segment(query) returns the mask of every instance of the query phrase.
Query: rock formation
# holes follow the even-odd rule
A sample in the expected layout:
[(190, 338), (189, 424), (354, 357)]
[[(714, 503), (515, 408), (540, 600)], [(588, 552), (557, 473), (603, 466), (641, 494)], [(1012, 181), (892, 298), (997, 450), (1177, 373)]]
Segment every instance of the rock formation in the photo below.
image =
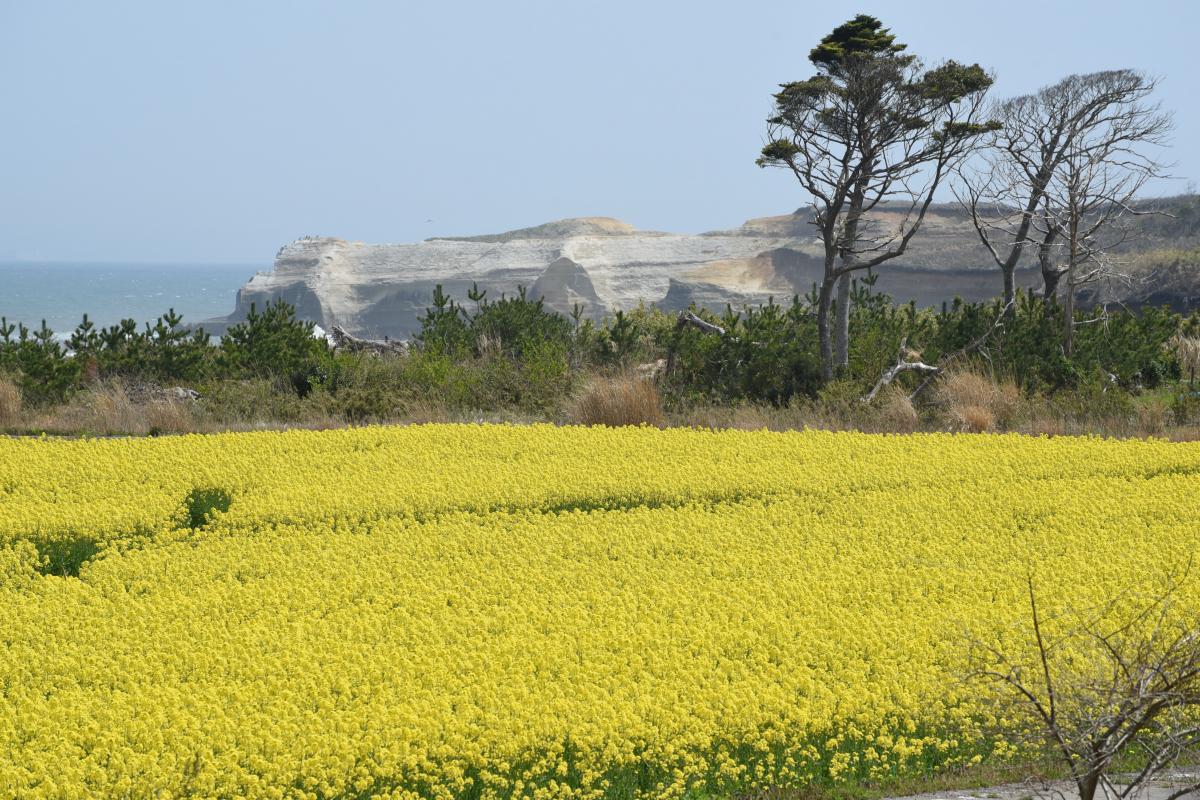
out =
[[(672, 313), (694, 304), (716, 310), (806, 294), (820, 277), (822, 250), (804, 213), (751, 220), (738, 228), (695, 235), (642, 231), (615, 219), (599, 217), (564, 220), (494, 235), (437, 238), (411, 244), (367, 244), (334, 238), (308, 237), (281, 247), (271, 271), (257, 274), (238, 291), (236, 311), (226, 319), (205, 324), (213, 329), (244, 318), (251, 304), (281, 298), (296, 306), (299, 315), (330, 331), (336, 325), (357, 337), (402, 339), (414, 333), (438, 283), (453, 298), (468, 305), (467, 294), (474, 283), (491, 298), (515, 294), (520, 286), (558, 312), (569, 313), (578, 304), (585, 317), (596, 319), (645, 302)], [(880, 270), (876, 288), (901, 301), (934, 306), (957, 296), (972, 302), (990, 298), (1000, 290), (1000, 276), (961, 210), (950, 205), (933, 207), (908, 253)], [(1030, 288), (1041, 284), (1031, 262), (1018, 271), (1018, 284)], [(874, 216), (876, 225), (894, 225), (900, 215), (885, 208)]]

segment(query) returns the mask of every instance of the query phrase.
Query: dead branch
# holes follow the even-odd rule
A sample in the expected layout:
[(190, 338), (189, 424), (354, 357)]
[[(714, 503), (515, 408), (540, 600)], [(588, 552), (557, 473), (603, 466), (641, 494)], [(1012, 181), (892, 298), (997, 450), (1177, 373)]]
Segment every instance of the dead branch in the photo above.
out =
[[(686, 327), (694, 327), (704, 333), (725, 336), (727, 331), (722, 327), (704, 320), (689, 310), (684, 310), (679, 313), (674, 330), (676, 335)], [(675, 364), (676, 352), (675, 343), (672, 343), (668, 353), (664, 368), (655, 375), (672, 375)]]
[[(1200, 728), (1194, 715), (1200, 704), (1200, 634), (1191, 615), (1176, 608), (1182, 582), (1190, 571), (1190, 564), (1180, 577), (1169, 574), (1163, 588), (1129, 612), (1114, 598), (1097, 609), (1070, 615), (1077, 621), (1067, 626), (1057, 623), (1058, 633), (1049, 637), (1031, 574), (1028, 581), (1034, 655), (1017, 658), (993, 645), (973, 642), (983, 659), (971, 676), (1003, 688), (1014, 710), (1028, 712), (1040, 739), (1067, 769), (1078, 789), (1080, 800), (1092, 800), (1099, 789), (1106, 797), (1129, 800), (1175, 765), (1195, 762), (1200, 744)], [(1114, 777), (1109, 770), (1134, 751), (1140, 766), (1132, 773)], [(1188, 787), (1173, 787), (1172, 798), (1179, 798), (1200, 788), (1191, 775)]]
[(887, 386), (900, 374), (907, 371), (917, 371), (936, 375), (940, 370), (937, 366), (929, 365), (917, 360), (908, 360), (911, 354), (907, 347), (907, 337), (901, 341), (896, 363), (885, 371), (870, 392), (860, 400), (864, 403), (870, 403), (881, 390)]
[(963, 357), (980, 349), (1002, 324), (1015, 302), (1010, 301), (1001, 310), (989, 328), (962, 348), (942, 358), (937, 365), (929, 365), (919, 361), (909, 361), (910, 352), (907, 347), (907, 339), (902, 339), (896, 363), (885, 372), (869, 393), (862, 398), (862, 402), (870, 403), (881, 389), (887, 386), (901, 373), (907, 371), (918, 371), (926, 374), (926, 378), (918, 386), (909, 397), (910, 402), (926, 388), (927, 384), (943, 373), (947, 367)]
[(677, 319), (676, 330), (680, 329), (686, 326), (691, 326), (696, 328), (705, 333), (714, 333), (723, 336), (726, 334), (726, 330), (720, 326), (706, 321), (699, 317), (690, 310), (681, 311)]

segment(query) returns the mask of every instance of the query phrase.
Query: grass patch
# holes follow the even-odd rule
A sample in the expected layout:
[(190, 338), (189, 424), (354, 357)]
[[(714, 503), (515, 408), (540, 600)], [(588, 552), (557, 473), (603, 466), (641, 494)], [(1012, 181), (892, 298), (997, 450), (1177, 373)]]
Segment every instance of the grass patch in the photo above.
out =
[(92, 538), (76, 535), (75, 537), (50, 540), (41, 540), (34, 542), (42, 561), (38, 571), (42, 574), (69, 577), (78, 577), (81, 568), (101, 550), (99, 542)]
[(193, 488), (185, 500), (187, 526), (193, 530), (201, 528), (208, 524), (217, 513), (223, 513), (229, 510), (232, 500), (230, 493), (223, 489), (215, 487)]

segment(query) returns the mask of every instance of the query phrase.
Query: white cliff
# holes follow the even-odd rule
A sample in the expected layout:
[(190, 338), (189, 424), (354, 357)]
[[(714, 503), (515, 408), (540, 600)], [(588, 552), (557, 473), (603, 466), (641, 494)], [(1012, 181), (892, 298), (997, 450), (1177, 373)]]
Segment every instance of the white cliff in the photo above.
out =
[[(261, 306), (279, 297), (296, 306), (299, 314), (328, 330), (335, 324), (358, 336), (404, 338), (416, 331), (437, 285), (456, 300), (469, 305), (466, 295), (474, 283), (491, 298), (515, 294), (520, 286), (555, 310), (568, 314), (577, 303), (594, 320), (644, 302), (672, 312), (694, 304), (716, 310), (806, 295), (820, 275), (823, 251), (805, 214), (753, 219), (736, 229), (695, 235), (642, 231), (615, 219), (599, 217), (563, 220), (495, 235), (432, 239), (413, 244), (368, 244), (333, 238), (303, 238), (279, 249), (272, 271), (258, 274), (239, 290), (236, 311), (224, 323), (242, 319), (253, 303)], [(881, 270), (876, 287), (902, 301), (932, 306), (958, 296), (971, 301), (992, 297), (1000, 288), (999, 277), (966, 219), (954, 207), (935, 207), (906, 255)], [(900, 216), (884, 208), (874, 216), (884, 227), (895, 225)], [(1019, 270), (1022, 285), (1035, 285), (1036, 272)]]
[(737, 304), (792, 296), (795, 281), (772, 265), (772, 252), (788, 250), (792, 262), (817, 253), (813, 246), (788, 230), (762, 231), (739, 230), (705, 235), (684, 235), (640, 231), (608, 217), (557, 221), (539, 227), (490, 236), (434, 239), (412, 244), (367, 244), (332, 238), (305, 238), (281, 247), (271, 271), (255, 275), (239, 292), (237, 310), (230, 320), (244, 316), (251, 303), (263, 304), (280, 297), (295, 305), (300, 315), (328, 329), (335, 324), (359, 335), (405, 337), (415, 330), (437, 284), (462, 303), (473, 283), (493, 298), (515, 294), (523, 286), (532, 297), (543, 297), (548, 306), (567, 314), (577, 302), (588, 317), (596, 318), (643, 303), (686, 305), (696, 296), (711, 304), (714, 297)]

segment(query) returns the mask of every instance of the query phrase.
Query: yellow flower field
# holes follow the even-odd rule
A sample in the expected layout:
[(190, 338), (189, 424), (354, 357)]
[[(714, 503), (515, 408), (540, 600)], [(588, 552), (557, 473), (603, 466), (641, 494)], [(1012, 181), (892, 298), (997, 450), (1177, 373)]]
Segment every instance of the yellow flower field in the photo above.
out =
[[(417, 427), (107, 440), (0, 439), (0, 797), (719, 797), (748, 788), (879, 779), (1006, 755), (989, 699), (964, 678), (972, 640), (1027, 650), (1028, 578), (1033, 576), (1047, 609), (1065, 613), (1146, 588), (1189, 560), (1200, 542), (1200, 444), (1008, 436), (880, 435), (433, 425)], [(230, 507), (193, 527), (187, 499), (196, 488), (226, 491)], [(1200, 611), (1200, 592), (1188, 583), (1179, 614)]]

